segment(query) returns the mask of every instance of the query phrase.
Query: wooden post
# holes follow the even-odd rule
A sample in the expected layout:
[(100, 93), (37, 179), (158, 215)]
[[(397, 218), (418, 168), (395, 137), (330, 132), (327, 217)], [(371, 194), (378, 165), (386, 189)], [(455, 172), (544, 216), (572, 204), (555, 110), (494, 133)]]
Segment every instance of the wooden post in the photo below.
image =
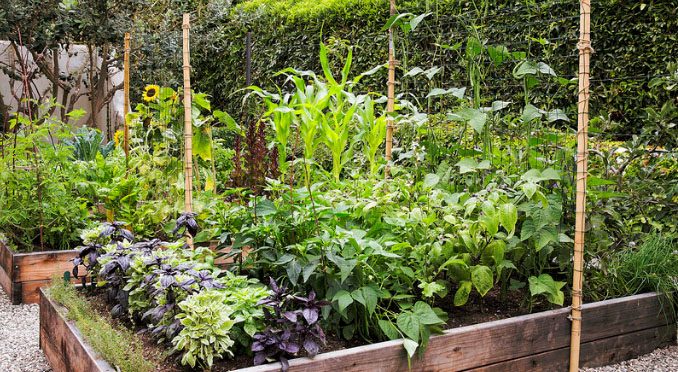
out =
[(246, 35), (246, 85), (249, 86), (251, 85), (251, 56), (252, 48), (251, 37), (251, 33), (249, 30)]
[[(183, 15), (183, 67), (184, 89), (183, 101), (184, 105), (185, 145), (184, 153), (185, 175), (185, 212), (192, 212), (192, 198), (193, 176), (192, 151), (192, 128), (191, 105), (192, 100), (191, 96), (190, 75), (191, 66), (190, 65), (190, 46), (189, 41), (190, 19), (190, 15), (187, 13)], [(192, 237), (188, 237), (188, 243), (193, 248), (193, 242)]]
[(128, 165), (129, 157), (129, 126), (127, 120), (127, 116), (129, 112), (130, 100), (129, 96), (130, 74), (130, 34), (126, 33), (124, 37), (124, 107), (123, 111), (124, 115), (124, 146), (126, 161), (126, 170), (128, 170), (129, 164)]
[[(392, 26), (389, 29), (389, 57), (388, 86), (387, 95), (388, 93), (387, 110), (388, 114), (387, 118), (386, 137), (386, 148), (385, 159), (387, 163), (391, 160), (391, 156), (393, 140), (393, 118), (390, 113), (394, 112), (395, 81), (395, 71), (396, 61), (394, 55), (394, 30)], [(395, 15), (396, 9), (395, 0), (390, 0), (390, 14), (391, 16)], [(385, 178), (388, 178), (389, 168), (387, 165), (385, 171)]]
[(590, 0), (580, 0), (580, 38), (578, 46), (580, 56), (579, 61), (578, 84), (579, 88), (578, 99), (578, 115), (576, 193), (574, 252), (574, 263), (571, 316), (571, 339), (569, 372), (577, 372), (579, 368), (581, 333), (581, 308), (582, 302), (583, 262), (585, 235), (586, 203), (587, 175), (588, 147), (588, 123), (589, 91), (590, 57), (592, 53), (590, 33)]

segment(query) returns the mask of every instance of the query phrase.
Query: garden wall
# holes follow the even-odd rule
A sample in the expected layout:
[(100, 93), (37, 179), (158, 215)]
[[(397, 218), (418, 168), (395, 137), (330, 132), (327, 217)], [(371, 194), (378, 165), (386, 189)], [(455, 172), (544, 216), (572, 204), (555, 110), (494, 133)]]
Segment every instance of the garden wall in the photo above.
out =
[[(11, 304), (34, 303), (39, 302), (39, 288), (49, 285), (53, 275), (73, 270), (73, 264), (69, 261), (77, 255), (74, 250), (21, 253), (16, 252), (0, 240), (0, 284), (10, 298)], [(85, 272), (84, 267), (80, 267), (81, 272)]]
[[(539, 371), (568, 371), (570, 330), (569, 308), (561, 309), (452, 329), (441, 335), (432, 337), (423, 358), (413, 358), (411, 371), (464, 371), (468, 372)], [(581, 366), (600, 366), (626, 360), (651, 351), (660, 346), (676, 342), (676, 323), (666, 298), (656, 293), (638, 295), (583, 305), (583, 318)], [(106, 371), (108, 367), (99, 361), (82, 339), (78, 331), (56, 311), (57, 307), (41, 289), (40, 344), (55, 372)], [(322, 354), (313, 359), (300, 358), (290, 361), (290, 372), (356, 372), (360, 371), (383, 372), (410, 371), (401, 341), (396, 340)], [(280, 372), (280, 363), (274, 363), (238, 370), (240, 372)]]
[[(89, 59), (87, 46), (74, 44), (69, 46), (67, 50), (63, 48), (59, 50), (59, 65), (62, 66), (60, 73), (64, 75), (75, 76), (81, 74)], [(116, 92), (110, 103), (98, 113), (97, 122), (101, 131), (106, 134), (108, 127), (115, 128), (124, 124), (123, 119), (123, 91)], [(4, 104), (9, 107), (9, 116), (17, 111), (19, 105), (11, 92), (19, 94), (22, 90), (21, 81), (10, 79), (4, 70), (0, 70), (0, 98), (5, 100)], [(14, 50), (8, 41), (0, 41), (0, 63), (10, 66), (16, 66), (19, 62)], [(51, 82), (43, 76), (34, 80), (37, 91), (46, 93), (51, 87)], [(82, 109), (87, 112), (91, 112), (91, 103), (87, 96), (83, 96), (74, 104), (74, 109)], [(111, 72), (111, 78), (108, 84), (108, 90), (122, 82), (123, 78), (121, 71), (115, 70)], [(76, 122), (76, 126), (83, 126), (88, 119), (88, 115), (85, 115)], [(20, 48), (21, 53), (28, 56), (29, 64), (32, 63), (32, 56), (24, 48)], [(59, 90), (58, 97), (54, 97), (58, 102), (62, 102), (63, 90)], [(81, 92), (88, 89), (83, 82), (80, 87)], [(100, 58), (95, 55), (98, 64), (102, 64)], [(54, 113), (59, 116), (59, 109)], [(110, 119), (110, 126), (106, 124)], [(0, 115), (5, 115), (2, 111)], [(68, 118), (59, 118), (63, 120)]]

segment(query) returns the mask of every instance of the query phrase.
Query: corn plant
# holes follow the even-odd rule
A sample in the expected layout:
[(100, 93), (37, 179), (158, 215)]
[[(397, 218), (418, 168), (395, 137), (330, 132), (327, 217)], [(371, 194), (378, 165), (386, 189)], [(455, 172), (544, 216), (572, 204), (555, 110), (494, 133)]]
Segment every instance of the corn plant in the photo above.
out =
[(360, 136), (362, 140), (364, 150), (370, 165), (370, 178), (374, 178), (378, 167), (378, 162), (376, 155), (379, 148), (385, 139), (386, 127), (386, 116), (382, 115), (377, 118), (374, 113), (374, 101), (368, 96), (364, 100), (364, 105), (357, 110), (357, 118), (360, 125)]
[(323, 142), (332, 151), (333, 165), (332, 172), (335, 182), (339, 182), (339, 177), (344, 164), (350, 160), (353, 154), (352, 145), (347, 151), (346, 148), (348, 143), (349, 131), (349, 125), (356, 111), (357, 105), (352, 105), (345, 112), (344, 108), (347, 103), (340, 99), (339, 103), (330, 105), (330, 111), (328, 115), (321, 115), (322, 121), (321, 120), (323, 138)]

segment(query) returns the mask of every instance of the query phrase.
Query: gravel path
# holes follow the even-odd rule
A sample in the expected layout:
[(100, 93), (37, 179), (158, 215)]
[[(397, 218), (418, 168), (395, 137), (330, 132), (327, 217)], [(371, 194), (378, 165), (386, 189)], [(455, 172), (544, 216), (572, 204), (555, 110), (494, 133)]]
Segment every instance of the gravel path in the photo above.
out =
[(39, 304), (13, 306), (4, 291), (0, 288), (0, 372), (52, 372), (39, 346), (39, 320), (38, 316)]
[(580, 370), (583, 372), (674, 372), (678, 371), (678, 346), (670, 346), (670, 347), (658, 349), (649, 354), (644, 355), (636, 359), (629, 360), (618, 364), (596, 368), (585, 368)]
[[(38, 304), (12, 306), (5, 292), (0, 287), (0, 372), (52, 372), (39, 346), (39, 331)], [(651, 353), (632, 360), (627, 361), (614, 365), (596, 368), (585, 368), (580, 370), (584, 372), (678, 372), (678, 346), (671, 346), (667, 348), (658, 349)]]

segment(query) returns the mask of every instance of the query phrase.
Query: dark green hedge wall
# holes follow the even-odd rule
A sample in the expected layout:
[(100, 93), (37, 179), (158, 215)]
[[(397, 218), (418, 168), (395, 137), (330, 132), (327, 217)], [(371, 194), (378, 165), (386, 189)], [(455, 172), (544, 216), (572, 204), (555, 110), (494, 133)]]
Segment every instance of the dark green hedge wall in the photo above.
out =
[[(354, 48), (354, 73), (365, 71), (387, 61), (387, 32), (380, 30), (388, 18), (389, 9), (387, 0), (330, 0), (327, 6), (310, 5), (309, 1), (298, 3), (288, 0), (269, 1), (260, 0), (237, 5), (227, 16), (217, 20), (204, 22), (193, 50), (194, 79), (196, 88), (212, 95), (215, 106), (224, 108), (234, 115), (240, 114), (245, 83), (245, 33), (252, 31), (253, 49), (253, 83), (269, 90), (282, 83), (281, 77), (273, 78), (274, 73), (287, 67), (319, 71), (318, 42), (329, 43), (334, 65), (339, 67), (348, 45)], [(495, 0), (478, 2), (487, 6), (476, 9), (473, 2), (453, 0), (399, 2), (399, 11), (419, 14), (429, 11), (433, 13), (412, 33), (405, 35), (399, 32), (396, 47), (403, 68), (444, 66), (431, 84), (420, 78), (402, 79), (398, 91), (412, 97), (423, 97), (433, 87), (458, 87), (468, 85), (463, 64), (456, 53), (439, 49), (435, 43), (451, 45), (465, 40), (471, 28), (475, 26), (486, 45), (504, 44), (512, 51), (527, 51), (528, 58), (548, 63), (560, 76), (570, 79), (576, 75), (579, 2), (575, 0), (525, 1), (511, 2)], [(593, 2), (592, 17), (593, 46), (596, 52), (592, 60), (592, 115), (608, 113), (611, 119), (621, 123), (614, 129), (620, 133), (639, 131), (644, 117), (642, 108), (659, 105), (667, 98), (665, 92), (650, 92), (647, 86), (651, 76), (666, 74), (666, 62), (678, 60), (678, 17), (674, 0), (651, 1), (644, 4), (632, 1), (602, 0)], [(491, 68), (484, 82), (483, 95), (488, 101), (499, 99), (521, 102), (522, 86), (511, 75), (515, 62)], [(542, 100), (574, 114), (575, 89), (549, 83), (534, 88)], [(364, 80), (363, 90), (384, 91), (386, 78), (384, 71)], [(424, 109), (445, 110), (446, 104), (439, 102), (423, 104)], [(536, 42), (539, 37), (550, 41), (544, 46)]]

